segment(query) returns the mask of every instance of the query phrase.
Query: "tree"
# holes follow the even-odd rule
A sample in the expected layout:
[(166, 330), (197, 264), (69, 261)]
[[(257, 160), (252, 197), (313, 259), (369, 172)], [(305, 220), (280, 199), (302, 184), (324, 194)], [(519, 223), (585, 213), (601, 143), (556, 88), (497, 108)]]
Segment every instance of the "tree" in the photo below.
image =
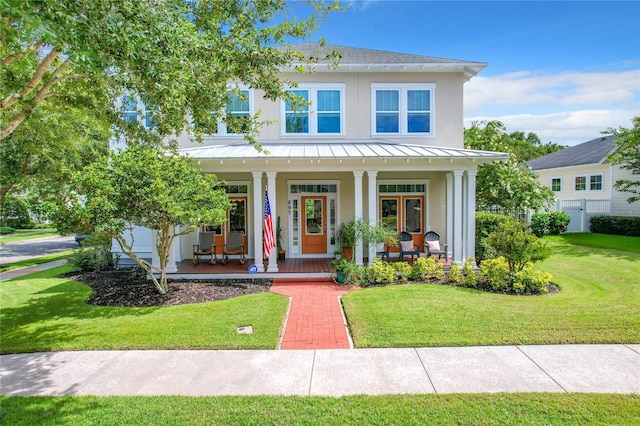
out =
[(18, 229), (32, 227), (32, 222), (29, 216), (27, 203), (22, 199), (14, 196), (10, 196), (5, 198), (0, 204), (0, 226), (7, 226)]
[(526, 161), (546, 155), (550, 153), (558, 151), (567, 147), (551, 142), (543, 144), (537, 134), (530, 132), (525, 136), (524, 132), (516, 131), (509, 134), (503, 134), (503, 140), (506, 146), (509, 147), (509, 152), (515, 155), (519, 161)]
[[(97, 162), (74, 174), (75, 186), (80, 197), (62, 209), (59, 221), (71, 229), (93, 232), (97, 236), (107, 236), (116, 240), (124, 253), (137, 263), (151, 277), (159, 292), (165, 295), (167, 288), (166, 268), (171, 248), (175, 238), (194, 231), (196, 226), (204, 223), (215, 225), (222, 223), (226, 217), (226, 211), (230, 206), (225, 190), (213, 174), (202, 174), (188, 157), (178, 155), (175, 150), (166, 153), (153, 147), (136, 144), (111, 153), (108, 163)], [(157, 267), (137, 256), (132, 247), (134, 242), (127, 239), (127, 230), (132, 230), (136, 225), (156, 231), (156, 245), (159, 261)], [(153, 273), (161, 274), (158, 280)]]
[[(629, 129), (621, 127), (618, 129), (608, 129), (605, 133), (615, 135), (618, 148), (609, 156), (609, 160), (614, 164), (621, 164), (621, 168), (631, 171), (631, 175), (640, 175), (640, 116), (637, 116), (632, 119), (633, 124), (633, 128)], [(616, 180), (615, 188), (620, 191), (634, 194), (627, 199), (628, 203), (636, 202), (640, 200), (640, 178), (635, 180), (627, 179)]]
[[(0, 111), (2, 115), (1, 139), (8, 137), (27, 121), (37, 119), (36, 112), (55, 99), (75, 103), (80, 93), (90, 92), (93, 99), (106, 99), (98, 113), (110, 120), (114, 131), (125, 139), (158, 142), (187, 128), (199, 137), (215, 119), (232, 120), (225, 113), (228, 91), (241, 84), (263, 91), (266, 99), (289, 98), (284, 82), (277, 72), (295, 59), (304, 60), (298, 52), (277, 47), (295, 39), (306, 39), (330, 11), (341, 9), (336, 4), (318, 0), (306, 0), (308, 14), (300, 20), (289, 18), (290, 4), (285, 0), (197, 0), (103, 0), (44, 0), (40, 1), (6, 0), (0, 3), (0, 40), (1, 76)], [(154, 126), (148, 128), (122, 119), (123, 96), (131, 96), (140, 100), (153, 115)], [(256, 114), (242, 128), (251, 142), (260, 118)], [(203, 126), (194, 129), (190, 120)]]
[(497, 121), (488, 122), (474, 123), (469, 129), (465, 129), (465, 147), (471, 149), (509, 152), (510, 156), (507, 161), (481, 165), (479, 168), (477, 177), (476, 206), (477, 210), (488, 210), (496, 207), (505, 214), (515, 216), (524, 210), (532, 209), (537, 211), (542, 209), (554, 201), (554, 195), (551, 189), (537, 182), (537, 176), (527, 165), (522, 163), (511, 151), (512, 142), (506, 133), (503, 124)]

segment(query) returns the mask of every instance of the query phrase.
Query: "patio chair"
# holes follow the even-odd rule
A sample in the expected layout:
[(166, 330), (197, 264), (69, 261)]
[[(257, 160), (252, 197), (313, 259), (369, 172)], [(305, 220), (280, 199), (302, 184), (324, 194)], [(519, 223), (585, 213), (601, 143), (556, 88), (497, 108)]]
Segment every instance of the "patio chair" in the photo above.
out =
[(420, 250), (418, 245), (414, 244), (411, 234), (403, 231), (398, 234), (398, 240), (400, 252), (399, 255), (399, 260), (403, 261), (405, 255), (410, 255), (412, 262), (415, 255), (418, 259), (420, 256)]
[(427, 253), (427, 257), (437, 254), (439, 260), (443, 254), (446, 262), (448, 259), (447, 250), (448, 244), (440, 242), (440, 237), (438, 233), (433, 231), (430, 231), (424, 234), (424, 242), (425, 252)]
[(217, 260), (216, 257), (215, 236), (215, 232), (200, 232), (198, 239), (198, 244), (193, 246), (193, 265), (198, 265), (200, 260), (200, 256), (210, 256), (211, 258), (210, 264), (215, 265)]
[(385, 258), (388, 263), (390, 260), (390, 246), (387, 244), (381, 244), (381, 249), (376, 251), (377, 258), (378, 257), (380, 257), (384, 262)]
[(245, 253), (244, 237), (244, 233), (240, 231), (232, 231), (228, 233), (226, 243), (223, 248), (223, 257), (222, 264), (228, 264), (228, 255), (240, 255), (240, 265), (244, 264), (246, 260)]

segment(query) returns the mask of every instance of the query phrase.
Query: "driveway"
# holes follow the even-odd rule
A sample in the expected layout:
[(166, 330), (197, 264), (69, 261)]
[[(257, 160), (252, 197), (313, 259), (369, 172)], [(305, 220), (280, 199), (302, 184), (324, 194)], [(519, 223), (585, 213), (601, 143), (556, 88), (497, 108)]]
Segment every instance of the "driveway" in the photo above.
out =
[(43, 256), (69, 250), (74, 249), (79, 247), (73, 235), (69, 236), (56, 236), (30, 240), (23, 241), (4, 244), (0, 246), (0, 263), (10, 263)]

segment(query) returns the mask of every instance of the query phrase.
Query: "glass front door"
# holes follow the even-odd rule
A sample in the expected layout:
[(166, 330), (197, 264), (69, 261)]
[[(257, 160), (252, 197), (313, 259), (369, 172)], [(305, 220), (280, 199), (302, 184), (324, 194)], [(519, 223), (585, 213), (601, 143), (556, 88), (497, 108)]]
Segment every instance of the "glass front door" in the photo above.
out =
[(327, 233), (326, 206), (327, 196), (301, 196), (302, 212), (302, 254), (323, 254), (327, 253)]
[(379, 197), (379, 221), (397, 232), (405, 231), (411, 233), (414, 242), (420, 246), (423, 244), (424, 224), (424, 196), (420, 195), (387, 195)]

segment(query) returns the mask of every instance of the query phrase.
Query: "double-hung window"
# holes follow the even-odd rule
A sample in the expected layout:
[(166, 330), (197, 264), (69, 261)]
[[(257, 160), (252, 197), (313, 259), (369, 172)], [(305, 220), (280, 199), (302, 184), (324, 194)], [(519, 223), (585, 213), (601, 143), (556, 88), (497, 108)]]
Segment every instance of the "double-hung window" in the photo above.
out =
[(433, 112), (435, 84), (410, 84), (372, 84), (372, 135), (381, 135), (428, 136), (433, 135)]
[(556, 177), (558, 178), (552, 178), (551, 181), (551, 188), (553, 192), (561, 192), (562, 190), (562, 178), (560, 177)]
[(311, 85), (301, 84), (298, 88), (288, 91), (297, 97), (296, 101), (283, 101), (283, 117), (281, 130), (283, 135), (339, 135), (344, 132), (344, 85), (323, 84)]
[(594, 192), (603, 190), (603, 174), (593, 174), (591, 175), (587, 175), (575, 176), (574, 180), (575, 182), (574, 190), (577, 191), (594, 191)]
[[(207, 133), (214, 136), (236, 136), (248, 130), (248, 125), (253, 103), (253, 92), (248, 89), (240, 89), (240, 90), (229, 92), (227, 96), (226, 110), (227, 120), (216, 119), (216, 114), (210, 113), (214, 123), (208, 123)], [(205, 123), (195, 123), (196, 126), (205, 126)]]
[(134, 123), (138, 121), (138, 103), (136, 97), (132, 96), (125, 96), (123, 99), (123, 104), (124, 108), (123, 117), (124, 121), (131, 123)]

